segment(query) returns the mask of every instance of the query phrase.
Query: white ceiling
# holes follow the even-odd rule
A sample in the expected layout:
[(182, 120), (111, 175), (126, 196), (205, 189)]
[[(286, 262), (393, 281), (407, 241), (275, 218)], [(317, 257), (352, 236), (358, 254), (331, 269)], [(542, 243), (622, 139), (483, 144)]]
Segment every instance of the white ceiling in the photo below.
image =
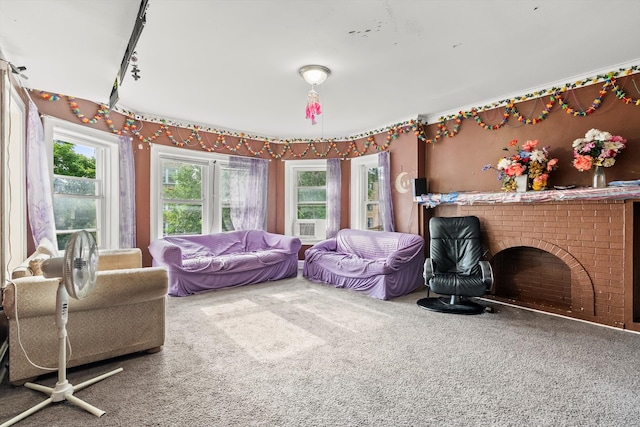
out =
[[(128, 71), (121, 84), (119, 107), (144, 116), (274, 138), (339, 138), (371, 131), (420, 116), (435, 120), (438, 116), (560, 84), (640, 62), (640, 0), (314, 0), (149, 0), (146, 23), (136, 49), (141, 78), (136, 82)], [(26, 66), (24, 86), (106, 103), (131, 34), (140, 0), (0, 0), (0, 48), (4, 57), (14, 65)], [(318, 90), (324, 110), (315, 127), (305, 118), (306, 94), (310, 88), (298, 74), (299, 67), (309, 64), (323, 64), (333, 71), (329, 78)]]

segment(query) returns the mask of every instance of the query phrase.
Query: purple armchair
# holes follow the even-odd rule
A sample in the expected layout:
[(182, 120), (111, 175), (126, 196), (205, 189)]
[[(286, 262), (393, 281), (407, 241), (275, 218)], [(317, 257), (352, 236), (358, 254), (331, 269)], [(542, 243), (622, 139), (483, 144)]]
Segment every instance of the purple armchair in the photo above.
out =
[(215, 234), (166, 237), (152, 241), (148, 249), (153, 258), (153, 265), (166, 268), (169, 276), (169, 296), (185, 296), (208, 290), (271, 281), (296, 276), (298, 268), (298, 252), (301, 247), (300, 238), (275, 234), (260, 230), (240, 230)]
[(323, 240), (305, 251), (305, 260), (303, 270), (303, 276), (317, 282), (327, 283), (339, 288), (346, 288), (365, 293), (379, 299), (390, 299), (409, 293), (423, 285), (424, 252), (424, 239), (418, 235), (394, 232), (369, 231), (344, 229), (338, 232), (335, 238)]

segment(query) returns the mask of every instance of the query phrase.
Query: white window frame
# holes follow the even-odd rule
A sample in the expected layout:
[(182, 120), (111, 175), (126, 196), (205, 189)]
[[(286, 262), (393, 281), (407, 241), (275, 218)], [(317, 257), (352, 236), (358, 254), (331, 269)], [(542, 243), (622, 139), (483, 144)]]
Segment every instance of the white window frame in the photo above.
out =
[[(285, 235), (296, 236), (295, 230), (297, 217), (297, 193), (296, 176), (299, 171), (327, 171), (327, 164), (326, 159), (315, 159), (311, 160), (288, 160), (284, 162), (285, 166), (285, 213), (284, 217), (285, 223)], [(314, 239), (300, 237), (303, 244), (313, 244), (325, 239), (324, 233), (320, 236), (316, 235)], [(324, 219), (324, 227), (318, 228), (322, 230), (326, 229), (326, 219)]]
[(119, 205), (119, 143), (118, 136), (107, 132), (76, 124), (49, 116), (44, 117), (44, 135), (49, 163), (49, 170), (52, 188), (52, 194), (55, 200), (53, 189), (53, 140), (59, 140), (91, 147), (96, 149), (96, 178), (102, 181), (102, 187), (100, 191), (100, 206), (97, 212), (97, 239), (99, 249), (115, 249), (119, 247), (120, 220)]
[(229, 156), (214, 153), (202, 152), (157, 144), (152, 144), (151, 149), (150, 216), (150, 239), (155, 240), (163, 237), (162, 209), (163, 201), (161, 197), (162, 188), (161, 183), (163, 179), (161, 168), (163, 160), (172, 160), (195, 164), (203, 166), (202, 180), (203, 190), (203, 203), (202, 234), (208, 234), (222, 231), (222, 209), (225, 204), (221, 197), (222, 192), (219, 186), (221, 182), (221, 170), (229, 166)]
[(378, 154), (374, 154), (353, 158), (351, 160), (351, 166), (350, 187), (351, 191), (350, 204), (350, 227), (354, 229), (364, 230), (368, 230), (367, 221), (367, 206), (368, 202), (367, 198), (368, 192), (368, 169), (378, 167)]

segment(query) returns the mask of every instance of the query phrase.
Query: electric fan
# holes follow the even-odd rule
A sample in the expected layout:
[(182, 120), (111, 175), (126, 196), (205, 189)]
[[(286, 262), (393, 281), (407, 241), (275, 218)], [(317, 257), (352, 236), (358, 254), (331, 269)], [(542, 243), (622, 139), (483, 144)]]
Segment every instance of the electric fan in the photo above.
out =
[(56, 299), (56, 324), (58, 331), (58, 380), (54, 388), (27, 382), (25, 387), (48, 394), (49, 398), (5, 423), (1, 427), (12, 425), (54, 402), (67, 401), (99, 417), (106, 412), (74, 396), (73, 393), (89, 386), (99, 381), (122, 371), (122, 367), (74, 386), (67, 381), (66, 374), (66, 344), (67, 334), (66, 327), (68, 316), (68, 296), (79, 300), (89, 295), (95, 285), (98, 262), (98, 251), (94, 237), (84, 229), (73, 234), (66, 245), (63, 257), (50, 258), (42, 263), (43, 276), (49, 278), (60, 278)]

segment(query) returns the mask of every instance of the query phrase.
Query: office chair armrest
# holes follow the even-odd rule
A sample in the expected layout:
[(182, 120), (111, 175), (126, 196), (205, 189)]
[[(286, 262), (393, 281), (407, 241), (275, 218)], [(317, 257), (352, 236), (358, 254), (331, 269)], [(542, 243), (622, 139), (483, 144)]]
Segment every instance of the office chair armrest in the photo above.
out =
[(482, 279), (486, 286), (487, 291), (491, 291), (493, 289), (494, 279), (492, 268), (488, 261), (479, 261), (479, 265), (481, 269)]
[(428, 284), (429, 279), (434, 276), (434, 271), (433, 262), (432, 258), (427, 258), (425, 261), (424, 265), (424, 269), (423, 276), (425, 280), (425, 285)]

